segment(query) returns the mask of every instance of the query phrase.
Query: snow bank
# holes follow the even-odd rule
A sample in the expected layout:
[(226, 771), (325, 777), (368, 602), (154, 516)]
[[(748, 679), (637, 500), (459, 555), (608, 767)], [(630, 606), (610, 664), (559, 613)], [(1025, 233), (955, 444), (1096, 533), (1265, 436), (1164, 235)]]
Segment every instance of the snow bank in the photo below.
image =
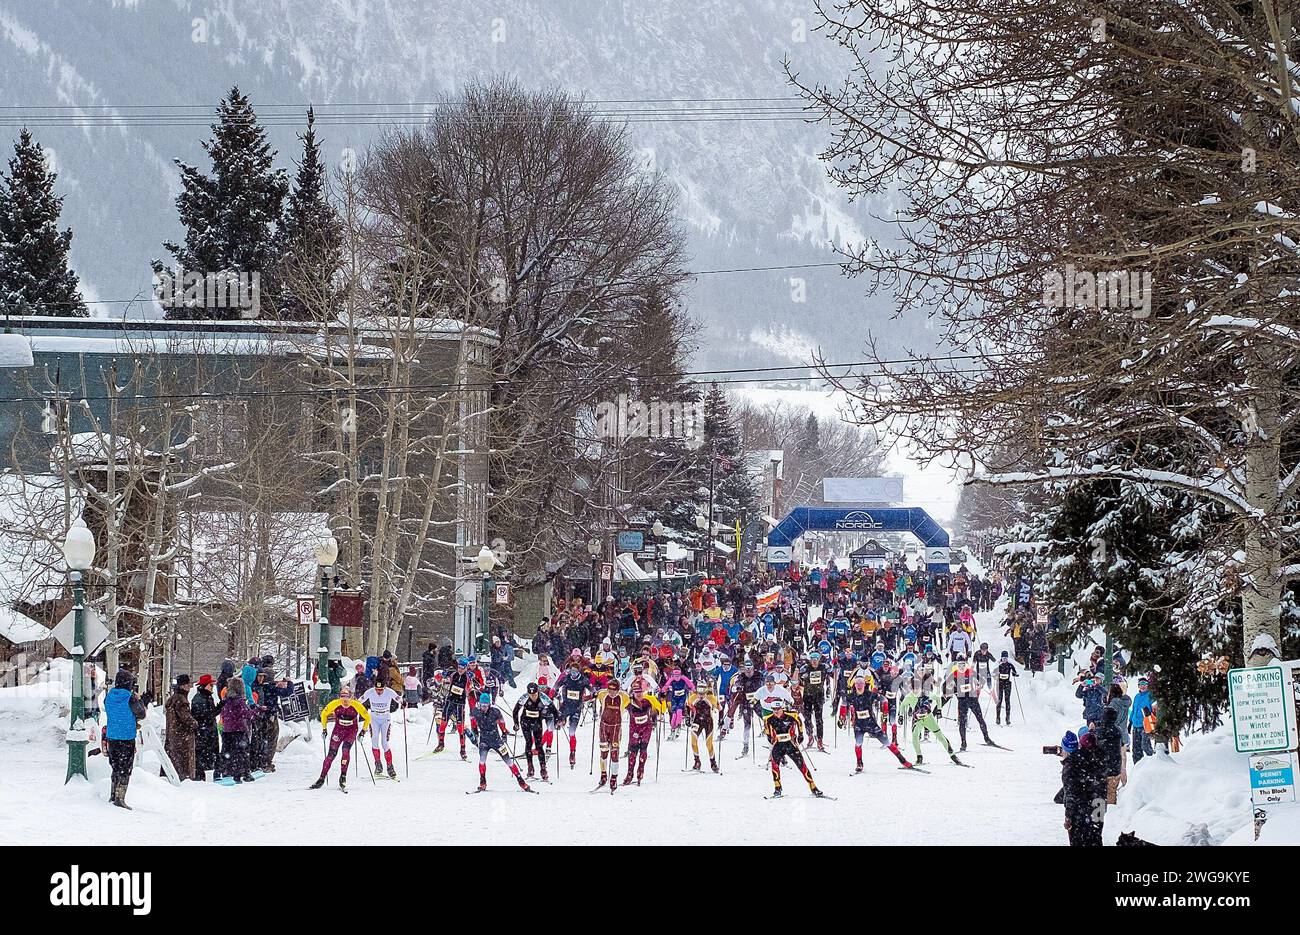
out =
[(1252, 818), (1246, 757), (1235, 752), (1231, 730), (1220, 730), (1207, 734), (1195, 734), (1185, 739), (1178, 754), (1170, 755), (1157, 753), (1129, 766), (1129, 782), (1120, 792), (1117, 806), (1108, 814), (1107, 826), (1116, 831), (1132, 831), (1140, 838), (1161, 845), (1220, 845), (1240, 830), (1249, 828)]

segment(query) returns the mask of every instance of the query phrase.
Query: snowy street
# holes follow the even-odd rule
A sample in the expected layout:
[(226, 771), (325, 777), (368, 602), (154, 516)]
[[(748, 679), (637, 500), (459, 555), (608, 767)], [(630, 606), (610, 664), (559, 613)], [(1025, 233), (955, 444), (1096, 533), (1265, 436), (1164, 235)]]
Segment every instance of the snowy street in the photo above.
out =
[[(386, 843), (427, 844), (446, 842), (496, 844), (587, 843), (601, 826), (611, 828), (613, 841), (624, 844), (766, 844), (772, 841), (774, 818), (798, 843), (1064, 845), (1060, 808), (1050, 801), (1059, 786), (1059, 761), (1040, 752), (1043, 745), (1057, 743), (1064, 727), (1036, 706), (1027, 675), (1020, 682), (1028, 722), (997, 728), (989, 717), (991, 735), (1011, 752), (983, 746), (972, 720), (967, 770), (947, 762), (937, 741), (922, 744), (929, 775), (904, 773), (889, 754), (869, 739), (864, 746), (865, 772), (853, 778), (852, 735), (833, 733), (833, 717), (827, 716), (826, 754), (809, 753), (818, 783), (839, 801), (814, 801), (795, 769), (786, 764), (784, 800), (764, 801), (772, 786), (760, 743), (757, 758), (738, 761), (738, 735), (732, 733), (721, 746), (720, 776), (687, 774), (686, 736), (662, 745), (657, 783), (653, 745), (643, 786), (589, 794), (597, 780), (588, 773), (591, 750), (590, 720), (579, 735), (578, 767), (552, 770), (553, 785), (537, 783), (538, 797), (521, 793), (494, 754), (488, 764), (489, 793), (463, 796), (476, 785), (476, 761), (460, 763), (451, 735), (446, 752), (427, 759), (428, 708), (418, 711), (409, 722), (410, 775), (404, 774), (400, 716), (393, 716), (394, 759), (402, 781), (371, 784), (366, 763), (355, 755), (346, 796), (336, 789), (334, 775), (321, 791), (306, 790), (319, 771), (322, 750), (317, 729), (310, 744), (295, 740), (277, 758), (277, 771), (250, 785), (231, 787), (185, 782), (179, 789), (139, 766), (132, 780), (130, 813), (107, 804), (107, 764), (101, 756), (90, 757), (91, 784), (61, 785), (66, 763), (62, 723), (48, 715), (53, 703), (23, 698), (24, 705), (47, 713), (26, 727), (10, 701), (0, 708), (0, 843), (169, 844), (177, 839), (219, 841), (237, 832), (241, 844), (318, 841), (322, 828), (352, 841), (380, 827)], [(981, 635), (997, 653), (1004, 638), (992, 627), (997, 611), (980, 615)], [(950, 717), (941, 724), (956, 747), (957, 725)], [(530, 674), (526, 668), (517, 680), (522, 688)]]

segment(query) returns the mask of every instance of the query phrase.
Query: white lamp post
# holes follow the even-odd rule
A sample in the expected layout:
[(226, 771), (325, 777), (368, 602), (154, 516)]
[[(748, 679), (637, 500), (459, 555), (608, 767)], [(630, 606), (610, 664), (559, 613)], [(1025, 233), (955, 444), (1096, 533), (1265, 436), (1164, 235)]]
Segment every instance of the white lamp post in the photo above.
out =
[(480, 619), (480, 633), (476, 641), (476, 653), (485, 653), (489, 640), (489, 607), (492, 586), (491, 573), (498, 563), (495, 555), (489, 547), (484, 545), (478, 553), (475, 559), (475, 563), (482, 575), (482, 605)]
[(329, 685), (328, 689), (321, 688), (318, 692), (319, 702), (323, 705), (336, 695), (342, 679), (332, 671), (329, 664), (330, 630), (329, 620), (330, 604), (330, 577), (339, 552), (338, 542), (327, 527), (319, 530), (314, 549), (316, 560), (321, 572), (321, 604), (319, 626), (318, 669), (318, 681)]
[(86, 731), (84, 719), (85, 598), (83, 575), (93, 564), (96, 548), (94, 536), (79, 515), (70, 526), (61, 547), (68, 568), (74, 596), (74, 631), (71, 655), (73, 665), (70, 725), (67, 736), (68, 766), (65, 783), (75, 776), (86, 778)]

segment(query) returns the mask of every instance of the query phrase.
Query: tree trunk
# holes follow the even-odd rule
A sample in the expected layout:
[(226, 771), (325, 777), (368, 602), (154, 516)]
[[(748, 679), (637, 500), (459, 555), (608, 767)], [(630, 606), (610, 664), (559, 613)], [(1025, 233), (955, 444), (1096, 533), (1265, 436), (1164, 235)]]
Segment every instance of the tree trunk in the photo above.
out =
[(1245, 556), (1242, 601), (1243, 623), (1243, 654), (1248, 665), (1264, 665), (1281, 655), (1280, 606), (1283, 584), (1279, 571), (1281, 561), (1280, 544), (1276, 530), (1280, 472), (1282, 372), (1278, 356), (1263, 342), (1246, 349), (1248, 385), (1255, 387), (1252, 410), (1244, 421), (1243, 428), (1247, 438), (1244, 462), (1247, 500), (1262, 516), (1245, 518), (1244, 552)]

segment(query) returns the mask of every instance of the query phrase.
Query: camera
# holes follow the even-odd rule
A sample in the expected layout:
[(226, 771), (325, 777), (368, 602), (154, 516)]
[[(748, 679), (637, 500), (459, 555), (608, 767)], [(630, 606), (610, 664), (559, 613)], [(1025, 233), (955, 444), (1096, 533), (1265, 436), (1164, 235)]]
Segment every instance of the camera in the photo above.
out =
[(1045, 755), (1049, 755), (1060, 756), (1061, 752), (1061, 746), (1042, 746), (1042, 753)]

